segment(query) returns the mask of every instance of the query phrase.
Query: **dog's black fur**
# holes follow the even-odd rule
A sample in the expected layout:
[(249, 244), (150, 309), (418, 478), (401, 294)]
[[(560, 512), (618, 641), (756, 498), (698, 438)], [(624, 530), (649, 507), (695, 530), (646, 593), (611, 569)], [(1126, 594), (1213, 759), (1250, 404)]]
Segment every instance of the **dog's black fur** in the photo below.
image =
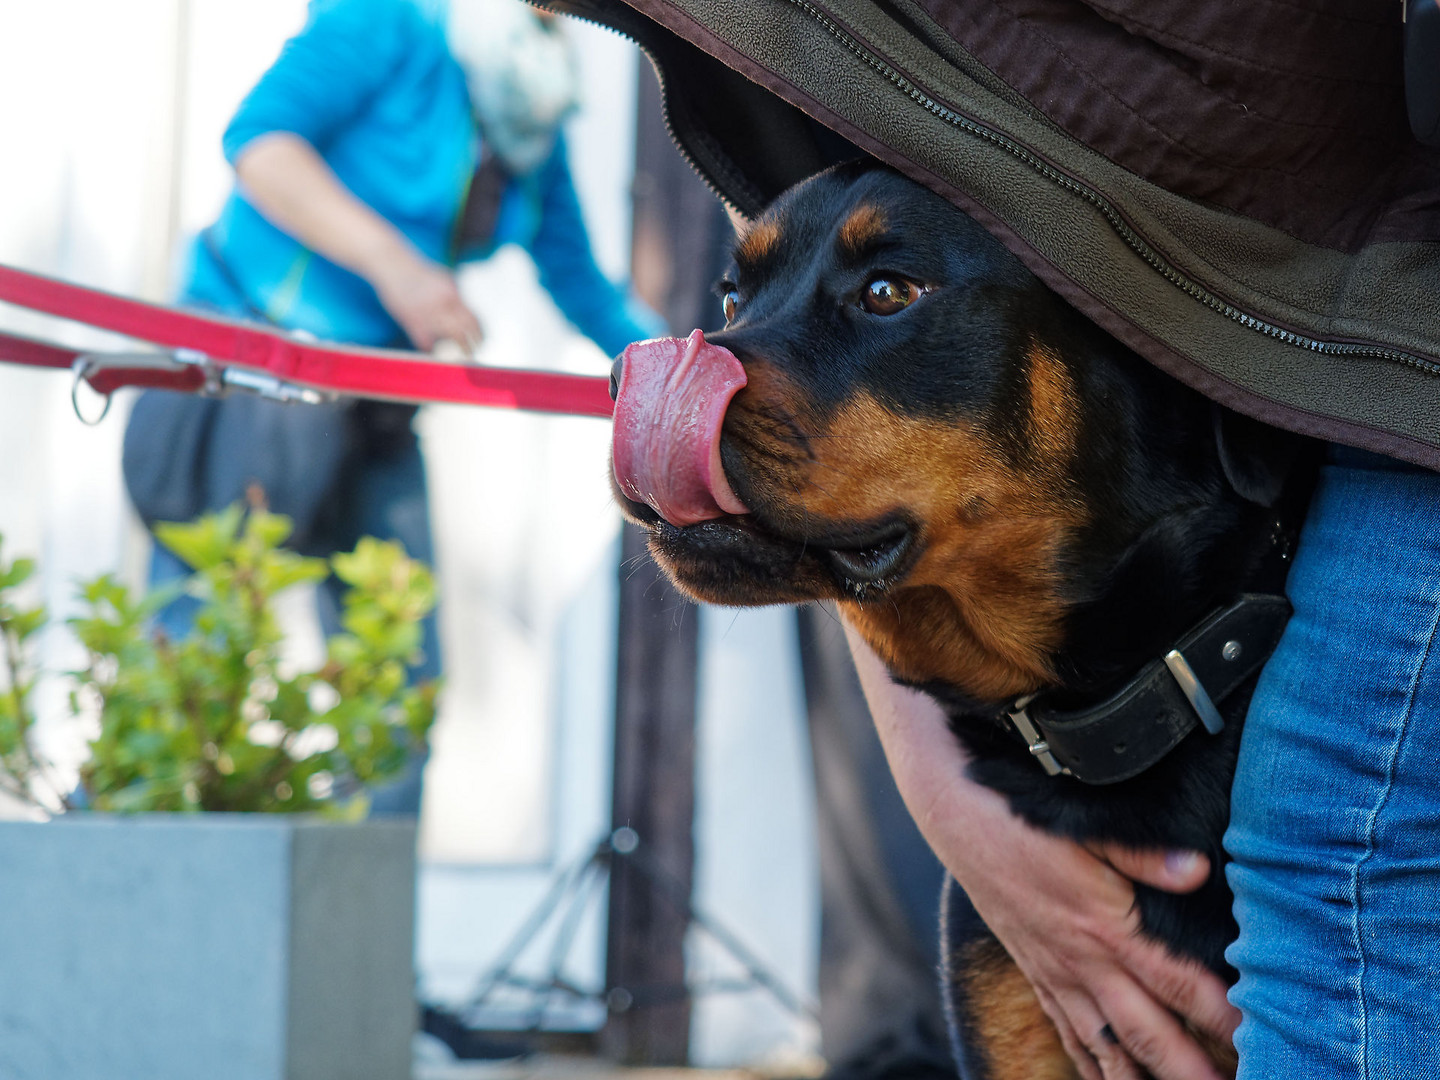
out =
[[(743, 237), (722, 293), (730, 319), (712, 338), (743, 361), (749, 381), (727, 412), (720, 452), (729, 482), (752, 513), (678, 528), (620, 495), (628, 516), (650, 530), (651, 551), (683, 590), (720, 605), (832, 599), (901, 680), (939, 699), (973, 758), (972, 776), (1003, 793), (1029, 822), (1067, 837), (1206, 852), (1213, 868), (1208, 884), (1187, 896), (1137, 889), (1143, 927), (1174, 950), (1230, 978), (1222, 950), (1235, 934), (1220, 845), (1248, 686), (1224, 702), (1229, 724), (1219, 737), (1199, 732), (1142, 776), (1100, 788), (1043, 773), (1021, 740), (995, 722), (1006, 701), (1033, 690), (1081, 702), (1104, 697), (1255, 576), (1273, 555), (1277, 503), (1295, 454), (1285, 441), (1221, 409), (1154, 369), (1065, 305), (987, 232), (938, 196), (887, 169), (856, 163), (832, 169), (786, 193)], [(991, 1061), (982, 1045), (978, 1056), (991, 1076), (1038, 1076), (1037, 1063)], [(986, 1001), (964, 1001), (961, 1025), (981, 1039)]]

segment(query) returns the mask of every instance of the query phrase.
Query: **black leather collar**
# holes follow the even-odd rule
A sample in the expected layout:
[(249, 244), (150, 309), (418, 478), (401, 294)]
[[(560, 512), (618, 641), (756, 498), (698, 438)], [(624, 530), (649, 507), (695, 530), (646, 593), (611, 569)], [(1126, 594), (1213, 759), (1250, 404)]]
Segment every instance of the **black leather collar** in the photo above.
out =
[(1047, 708), (1041, 695), (1018, 699), (1006, 710), (1002, 721), (1018, 733), (1049, 775), (1068, 775), (1088, 784), (1101, 785), (1127, 780), (1152, 766), (1199, 725), (1216, 734), (1222, 722), (1215, 706), (1259, 669), (1273, 652), (1292, 611), (1285, 596), (1265, 593), (1244, 593), (1228, 606), (1215, 610), (1177, 642), (1172, 652), (1149, 663), (1117, 693), (1098, 704), (1071, 712)]

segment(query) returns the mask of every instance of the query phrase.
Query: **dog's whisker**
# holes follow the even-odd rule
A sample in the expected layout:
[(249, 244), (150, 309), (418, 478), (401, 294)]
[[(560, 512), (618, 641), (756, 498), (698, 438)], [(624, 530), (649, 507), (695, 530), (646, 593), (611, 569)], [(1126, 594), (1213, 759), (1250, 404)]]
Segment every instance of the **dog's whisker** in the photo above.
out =
[(638, 555), (626, 560), (622, 564), (622, 569), (627, 582), (634, 579), (644, 568), (649, 559), (649, 555)]
[(811, 479), (806, 479), (806, 486), (809, 488), (819, 492), (828, 498), (834, 500), (836, 497), (835, 493), (831, 491), (824, 486)]
[(657, 576), (648, 583), (644, 591), (643, 595), (645, 599), (650, 600), (653, 590), (664, 586), (665, 579)]
[(825, 468), (839, 475), (844, 478), (850, 478), (855, 475), (850, 469), (844, 468), (833, 463), (817, 459), (814, 463), (816, 466)]

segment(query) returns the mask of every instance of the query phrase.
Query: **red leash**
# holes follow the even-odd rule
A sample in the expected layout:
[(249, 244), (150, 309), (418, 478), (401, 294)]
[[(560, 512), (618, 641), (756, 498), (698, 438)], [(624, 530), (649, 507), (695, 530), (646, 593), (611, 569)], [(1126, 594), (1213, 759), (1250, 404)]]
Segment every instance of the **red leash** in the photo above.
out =
[(243, 389), (286, 400), (315, 400), (326, 393), (411, 402), (445, 402), (609, 418), (613, 408), (606, 378), (441, 362), (408, 352), (327, 345), (300, 340), (276, 329), (142, 302), (0, 265), (0, 301), (154, 343), (168, 350), (151, 354), (90, 352), (0, 333), (0, 361), (71, 369), (102, 395), (126, 386), (156, 387), (192, 392)]

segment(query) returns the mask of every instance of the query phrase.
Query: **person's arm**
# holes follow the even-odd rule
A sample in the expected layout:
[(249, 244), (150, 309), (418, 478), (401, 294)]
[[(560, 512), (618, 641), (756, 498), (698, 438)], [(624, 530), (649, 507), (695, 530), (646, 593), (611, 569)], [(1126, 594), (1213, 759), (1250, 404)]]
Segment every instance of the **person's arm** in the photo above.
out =
[(248, 200), (273, 224), (315, 252), (361, 276), (374, 287), (381, 302), (417, 348), (428, 351), (437, 341), (449, 339), (470, 348), (481, 339), (481, 328), (474, 314), (465, 306), (451, 271), (423, 255), (398, 229), (351, 193), (341, 182), (310, 143), (297, 134), (277, 130), (248, 141), (235, 157), (236, 174)]
[(1131, 852), (1111, 845), (1091, 849), (1032, 827), (1011, 813), (1003, 797), (967, 778), (965, 754), (933, 699), (892, 682), (880, 658), (846, 625), (860, 679), (897, 785), (924, 836), (1034, 987), (1044, 1009), (1057, 1026), (1067, 1050), (1086, 1080), (1139, 1080), (1141, 1065), (1160, 1080), (1222, 1080), (1179, 1018), (1228, 1041), (1240, 1019), (1219, 979), (1198, 965), (1176, 959), (1161, 946), (1139, 936), (1132, 879), (1178, 893), (1196, 888), (1207, 878), (1208, 862), (1202, 855)]
[(360, 275), (375, 288), (383, 305), (417, 347), (426, 350), (445, 337), (465, 345), (479, 337), (479, 324), (461, 302), (451, 272), (414, 248), (402, 233), (344, 186), (324, 160), (324, 149), (343, 132), (359, 124), (414, 49), (422, 46), (430, 29), (416, 6), (399, 0), (311, 0), (305, 27), (289, 40), (242, 102), (226, 129), (221, 143), (247, 198), (269, 221), (318, 254)]
[(608, 355), (615, 356), (631, 342), (667, 333), (663, 320), (609, 279), (597, 264), (570, 171), (563, 135), (536, 178), (540, 186), (541, 214), (537, 232), (529, 248), (543, 286), (567, 319)]

